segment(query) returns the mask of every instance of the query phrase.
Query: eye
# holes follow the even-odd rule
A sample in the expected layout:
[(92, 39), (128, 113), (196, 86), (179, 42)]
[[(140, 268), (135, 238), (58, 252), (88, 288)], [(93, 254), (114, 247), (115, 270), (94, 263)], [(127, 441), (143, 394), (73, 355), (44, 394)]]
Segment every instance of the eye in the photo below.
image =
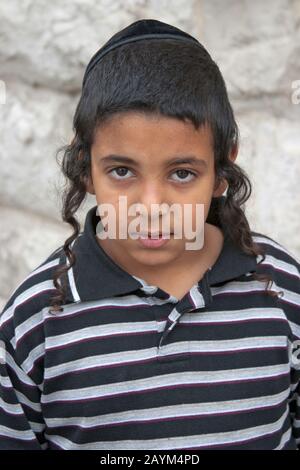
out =
[[(189, 170), (185, 169), (179, 169), (174, 172), (173, 175), (177, 176), (174, 181), (181, 183), (186, 183), (191, 181), (196, 175), (195, 173)], [(114, 179), (120, 180), (124, 180), (127, 179), (133, 175), (133, 173), (126, 167), (117, 167), (115, 168), (110, 170), (108, 173), (112, 175)]]
[(127, 172), (131, 172), (130, 171), (128, 168), (124, 167), (118, 167), (109, 171), (109, 175), (110, 173), (113, 177), (114, 178), (119, 180), (123, 179), (121, 180), (127, 179), (126, 176), (126, 174), (128, 178)]
[[(189, 170), (184, 169), (180, 169), (178, 170), (177, 170), (172, 174), (176, 175), (177, 173), (178, 178), (174, 180), (177, 182), (182, 183), (190, 182), (196, 175), (195, 173)], [(189, 178), (186, 177), (189, 176)]]

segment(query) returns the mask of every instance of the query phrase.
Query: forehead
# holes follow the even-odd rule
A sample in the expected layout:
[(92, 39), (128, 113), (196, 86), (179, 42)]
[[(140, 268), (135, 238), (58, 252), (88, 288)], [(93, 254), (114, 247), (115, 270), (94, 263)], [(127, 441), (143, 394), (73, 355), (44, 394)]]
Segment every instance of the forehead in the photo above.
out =
[(196, 130), (193, 123), (187, 120), (184, 122), (176, 118), (157, 115), (146, 114), (135, 112), (129, 112), (127, 113), (121, 113), (113, 116), (99, 126), (95, 132), (94, 137), (93, 148), (97, 150), (97, 153), (120, 153), (126, 155), (135, 154), (142, 157), (146, 152), (162, 156), (168, 156), (182, 152), (210, 154), (213, 152), (213, 138), (211, 130), (209, 126), (203, 126)]

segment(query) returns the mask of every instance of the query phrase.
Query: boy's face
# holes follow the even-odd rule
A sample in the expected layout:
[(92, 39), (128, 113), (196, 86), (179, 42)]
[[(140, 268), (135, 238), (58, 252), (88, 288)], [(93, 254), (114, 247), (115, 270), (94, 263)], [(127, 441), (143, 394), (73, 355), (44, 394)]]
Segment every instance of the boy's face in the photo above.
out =
[[(194, 256), (194, 250), (186, 251), (186, 242), (192, 242), (184, 237), (177, 239), (172, 234), (166, 243), (160, 246), (147, 246), (139, 240), (134, 240), (128, 235), (126, 239), (118, 238), (119, 226), (124, 219), (119, 219), (119, 196), (126, 196), (127, 210), (131, 205), (140, 203), (148, 212), (147, 222), (151, 222), (151, 206), (164, 203), (169, 207), (175, 203), (183, 208), (185, 203), (191, 206), (190, 224), (194, 231), (197, 227), (196, 216), (196, 204), (203, 204), (203, 217), (206, 221), (212, 197), (220, 197), (226, 189), (226, 181), (216, 185), (214, 167), (213, 138), (210, 128), (205, 127), (195, 130), (194, 124), (163, 116), (144, 115), (137, 112), (114, 115), (110, 120), (103, 124), (97, 130), (91, 150), (91, 179), (87, 183), (87, 191), (96, 196), (97, 205), (110, 204), (115, 208), (116, 218), (116, 238), (101, 240), (100, 245), (121, 265), (125, 266), (154, 268), (162, 267), (184, 259), (185, 256)], [(125, 218), (129, 227), (132, 220), (138, 218), (136, 213)], [(162, 219), (165, 217), (161, 214), (157, 218), (159, 222), (159, 232), (163, 231)], [(170, 232), (174, 231), (175, 220), (171, 213)], [(185, 162), (170, 162), (175, 159), (185, 160), (193, 157), (195, 161)], [(148, 225), (148, 232), (154, 232), (153, 226)], [(118, 159), (106, 158), (112, 155), (120, 157)], [(136, 233), (143, 230), (137, 227)]]

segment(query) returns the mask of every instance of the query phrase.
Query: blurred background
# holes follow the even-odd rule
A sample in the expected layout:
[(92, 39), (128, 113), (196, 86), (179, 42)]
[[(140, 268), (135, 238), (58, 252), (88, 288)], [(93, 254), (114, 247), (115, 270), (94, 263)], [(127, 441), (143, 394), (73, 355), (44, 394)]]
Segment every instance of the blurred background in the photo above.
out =
[[(60, 219), (60, 189), (64, 181), (55, 159), (56, 149), (72, 139), (72, 119), (80, 94), (84, 70), (91, 57), (112, 35), (132, 22), (142, 18), (151, 18), (166, 22), (185, 30), (201, 41), (218, 64), (226, 82), (230, 99), (240, 128), (241, 144), (237, 163), (246, 171), (252, 182), (253, 192), (246, 205), (246, 212), (252, 228), (273, 238), (299, 259), (300, 253), (300, 0), (180, 0), (51, 0), (0, 0), (0, 294), (0, 310), (16, 286), (71, 234), (71, 228)], [(77, 215), (82, 225), (88, 209), (96, 204), (95, 197), (89, 195)]]

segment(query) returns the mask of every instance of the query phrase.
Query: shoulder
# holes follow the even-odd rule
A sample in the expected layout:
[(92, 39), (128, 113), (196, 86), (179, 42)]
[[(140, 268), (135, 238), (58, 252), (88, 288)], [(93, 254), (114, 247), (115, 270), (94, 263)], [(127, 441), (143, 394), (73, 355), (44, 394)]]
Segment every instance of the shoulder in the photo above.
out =
[(273, 266), (275, 270), (277, 269), (281, 271), (299, 278), (300, 276), (300, 261), (297, 255), (290, 250), (289, 248), (268, 235), (260, 233), (261, 232), (251, 231), (252, 238), (255, 243), (262, 248), (265, 254), (265, 258), (260, 264), (265, 265)]
[(297, 331), (297, 336), (300, 336), (299, 323), (300, 325), (300, 263), (298, 257), (287, 248), (287, 247), (271, 237), (261, 233), (251, 231), (253, 241), (264, 249), (264, 257), (258, 263), (257, 273), (265, 273), (272, 276), (273, 283), (271, 288), (281, 292), (280, 300), (280, 305), (284, 310), (292, 324), (294, 332)]
[(22, 281), (14, 290), (10, 296), (0, 314), (0, 328), (5, 336), (12, 336), (17, 329), (20, 329), (20, 325), (30, 321), (29, 319), (38, 314), (43, 308), (49, 304), (50, 297), (55, 290), (53, 279), (54, 270), (64, 263), (64, 257), (63, 246), (60, 246), (49, 255), (33, 270)]

